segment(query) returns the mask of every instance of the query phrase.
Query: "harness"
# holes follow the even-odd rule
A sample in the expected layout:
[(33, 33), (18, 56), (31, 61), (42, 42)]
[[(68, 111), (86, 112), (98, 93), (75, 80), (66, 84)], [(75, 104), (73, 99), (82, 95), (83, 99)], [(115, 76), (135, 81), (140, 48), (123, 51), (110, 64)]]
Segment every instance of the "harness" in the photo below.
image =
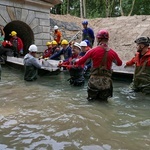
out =
[(91, 71), (91, 76), (102, 76), (111, 77), (112, 73), (112, 71), (107, 69), (107, 57), (109, 49), (110, 48), (106, 48), (106, 49), (102, 46), (100, 47), (104, 48), (105, 51), (104, 54), (103, 58), (98, 68), (92, 68)]
[(112, 71), (107, 69), (107, 61), (108, 47), (106, 50), (104, 47), (104, 51), (105, 49), (104, 55), (100, 64), (98, 68), (94, 68), (91, 70), (91, 74), (90, 78), (88, 82), (88, 90), (87, 88), (88, 94), (88, 98), (86, 99), (91, 100), (96, 99), (105, 100), (109, 97), (112, 97), (113, 89), (111, 77), (112, 72), (110, 72)]

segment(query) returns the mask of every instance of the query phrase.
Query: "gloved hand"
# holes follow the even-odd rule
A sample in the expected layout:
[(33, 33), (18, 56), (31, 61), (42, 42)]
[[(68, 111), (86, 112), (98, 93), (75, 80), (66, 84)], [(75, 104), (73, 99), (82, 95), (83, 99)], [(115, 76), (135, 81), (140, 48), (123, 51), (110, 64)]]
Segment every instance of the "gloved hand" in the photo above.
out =
[(58, 66), (56, 67), (61, 67), (62, 66), (62, 62), (58, 63)]
[(39, 60), (44, 58), (42, 57), (44, 56), (41, 56), (40, 55)]
[(46, 58), (44, 58), (45, 61), (49, 59), (47, 56)]

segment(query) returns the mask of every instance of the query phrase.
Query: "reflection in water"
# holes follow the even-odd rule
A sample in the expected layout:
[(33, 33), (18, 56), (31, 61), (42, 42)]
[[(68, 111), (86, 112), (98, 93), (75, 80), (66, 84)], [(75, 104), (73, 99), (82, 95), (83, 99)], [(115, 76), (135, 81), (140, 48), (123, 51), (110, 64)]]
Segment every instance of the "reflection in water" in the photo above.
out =
[(145, 150), (150, 148), (150, 120), (149, 116), (150, 112), (150, 107), (149, 98), (139, 93), (134, 93), (129, 91), (128, 88), (129, 83), (114, 82), (114, 97), (110, 99), (108, 103), (93, 102), (89, 102), (85, 99), (87, 95), (86, 90), (86, 83), (84, 87), (71, 87), (68, 82), (66, 82), (69, 77), (67, 74), (62, 73), (59, 75), (39, 78), (36, 82), (25, 82), (23, 79), (23, 73), (5, 68), (2, 69), (2, 79), (0, 83), (0, 138), (0, 149), (23, 149), (58, 150), (76, 150), (80, 149), (85, 150), (101, 150), (124, 149), (130, 149), (134, 150), (141, 149)]

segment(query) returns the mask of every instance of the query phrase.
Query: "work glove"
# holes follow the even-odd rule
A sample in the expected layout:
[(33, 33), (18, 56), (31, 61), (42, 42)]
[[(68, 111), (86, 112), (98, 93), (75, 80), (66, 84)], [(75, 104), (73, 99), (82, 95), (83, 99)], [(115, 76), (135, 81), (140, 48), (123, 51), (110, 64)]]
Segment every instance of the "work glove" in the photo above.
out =
[(46, 61), (50, 58), (47, 57), (43, 59), (45, 60)]
[(44, 56), (41, 56), (40, 55), (39, 60), (44, 58), (42, 57)]

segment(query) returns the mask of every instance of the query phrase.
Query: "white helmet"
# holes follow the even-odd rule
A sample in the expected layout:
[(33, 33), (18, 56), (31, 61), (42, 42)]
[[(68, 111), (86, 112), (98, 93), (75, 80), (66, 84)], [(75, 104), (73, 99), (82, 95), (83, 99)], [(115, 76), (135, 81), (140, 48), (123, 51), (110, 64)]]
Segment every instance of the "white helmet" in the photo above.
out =
[(87, 44), (85, 41), (84, 41), (81, 41), (80, 46), (85, 46), (86, 48)]
[(58, 28), (58, 26), (56, 24), (54, 27), (54, 30), (57, 30)]
[(76, 42), (72, 45), (78, 47), (81, 51), (81, 47), (79, 43)]
[(28, 50), (31, 52), (37, 52), (37, 46), (34, 44), (30, 45), (30, 46)]

